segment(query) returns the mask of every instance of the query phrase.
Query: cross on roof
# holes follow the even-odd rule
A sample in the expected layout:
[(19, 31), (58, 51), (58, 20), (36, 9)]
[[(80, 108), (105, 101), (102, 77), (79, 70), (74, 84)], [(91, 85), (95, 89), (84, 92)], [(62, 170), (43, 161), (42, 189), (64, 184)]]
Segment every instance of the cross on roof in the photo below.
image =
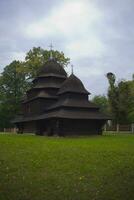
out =
[(71, 71), (73, 75), (73, 67), (75, 66), (71, 65)]
[(52, 52), (53, 48), (52, 42), (49, 46), (50, 48), (50, 60), (54, 59), (53, 58)]
[(53, 47), (52, 42), (49, 46), (51, 51), (52, 51)]

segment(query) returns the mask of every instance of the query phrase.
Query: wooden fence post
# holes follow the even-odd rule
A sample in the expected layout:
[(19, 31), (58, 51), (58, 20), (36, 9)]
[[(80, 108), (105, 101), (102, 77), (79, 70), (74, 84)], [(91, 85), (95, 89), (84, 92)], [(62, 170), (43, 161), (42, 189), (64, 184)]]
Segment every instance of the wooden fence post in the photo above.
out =
[(119, 132), (119, 124), (117, 124), (116, 131)]
[(107, 129), (107, 124), (105, 124), (104, 126), (104, 130), (106, 133)]
[(134, 133), (134, 123), (132, 123), (131, 126), (132, 133)]

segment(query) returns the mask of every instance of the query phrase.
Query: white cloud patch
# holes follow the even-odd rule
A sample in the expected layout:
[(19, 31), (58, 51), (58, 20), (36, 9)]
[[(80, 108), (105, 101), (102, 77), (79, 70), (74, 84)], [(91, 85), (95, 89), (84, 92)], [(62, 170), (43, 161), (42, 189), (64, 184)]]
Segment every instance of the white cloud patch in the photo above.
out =
[(88, 38), (86, 38), (86, 37), (80, 40), (73, 41), (69, 43), (66, 47), (66, 51), (69, 52), (70, 56), (74, 59), (76, 59), (81, 57), (85, 58), (83, 57), (99, 57), (105, 52), (105, 48), (104, 44), (96, 37), (92, 36)]
[(65, 48), (65, 52), (70, 55), (72, 59), (76, 59), (78, 57), (89, 56), (99, 56), (103, 53), (105, 49), (104, 45), (101, 41), (101, 40), (97, 34), (96, 28), (95, 24), (100, 22), (103, 17), (103, 15), (98, 8), (94, 6), (90, 1), (84, 0), (83, 1), (79, 0), (74, 0), (72, 1), (65, 1), (61, 4), (60, 5), (53, 8), (50, 12), (48, 16), (44, 17), (37, 21), (32, 22), (26, 26), (24, 32), (26, 36), (32, 39), (36, 39), (47, 38), (47, 37), (52, 38), (58, 37), (65, 38), (66, 42), (64, 48)]
[(0, 55), (0, 73), (2, 70), (4, 65), (4, 68), (7, 64), (8, 65), (14, 60), (24, 61), (24, 59), (26, 55), (26, 53), (21, 51), (14, 51), (10, 52), (11, 51), (4, 53), (3, 53), (1, 57)]
[(87, 31), (94, 22), (95, 21), (101, 17), (101, 14), (98, 9), (93, 6), (94, 5), (85, 0), (81, 1), (82, 0), (76, 0), (78, 1), (72, 0), (74, 1), (66, 1), (58, 6), (54, 7), (50, 12), (48, 16), (42, 17), (40, 20), (32, 22), (25, 27), (25, 33), (28, 37), (33, 38), (39, 38), (52, 35), (58, 34), (62, 34), (72, 38), (72, 36), (80, 35), (84, 33), (83, 32)]
[(17, 60), (24, 61), (26, 54), (25, 52), (12, 52), (10, 58), (12, 60)]

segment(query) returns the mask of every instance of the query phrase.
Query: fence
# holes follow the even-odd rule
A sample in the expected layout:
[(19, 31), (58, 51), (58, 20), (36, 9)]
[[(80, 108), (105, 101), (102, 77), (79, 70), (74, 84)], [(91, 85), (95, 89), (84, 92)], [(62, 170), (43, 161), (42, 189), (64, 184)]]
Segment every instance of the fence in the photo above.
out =
[(17, 133), (17, 130), (19, 129), (15, 128), (4, 128), (4, 132), (8, 132)]
[[(127, 132), (134, 133), (134, 123), (130, 124), (122, 124), (124, 125), (120, 124), (113, 124), (107, 123), (104, 127), (104, 131), (108, 131), (121, 132), (119, 131), (123, 132)], [(18, 129), (16, 128), (4, 128), (5, 129), (2, 131), (7, 132), (17, 133)]]
[(105, 131), (109, 131), (120, 132), (129, 132), (134, 133), (134, 123), (130, 124), (111, 124), (107, 123), (104, 128)]

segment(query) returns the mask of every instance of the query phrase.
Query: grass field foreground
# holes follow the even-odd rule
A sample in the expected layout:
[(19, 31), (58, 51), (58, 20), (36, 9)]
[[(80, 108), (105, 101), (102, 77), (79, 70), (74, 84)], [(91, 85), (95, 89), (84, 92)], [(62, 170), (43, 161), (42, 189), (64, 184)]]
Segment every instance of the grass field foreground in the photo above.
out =
[(134, 135), (130, 135), (126, 134), (122, 135), (109, 135), (85, 137), (67, 138), (45, 137), (29, 135), (0, 134), (0, 200), (134, 200)]

